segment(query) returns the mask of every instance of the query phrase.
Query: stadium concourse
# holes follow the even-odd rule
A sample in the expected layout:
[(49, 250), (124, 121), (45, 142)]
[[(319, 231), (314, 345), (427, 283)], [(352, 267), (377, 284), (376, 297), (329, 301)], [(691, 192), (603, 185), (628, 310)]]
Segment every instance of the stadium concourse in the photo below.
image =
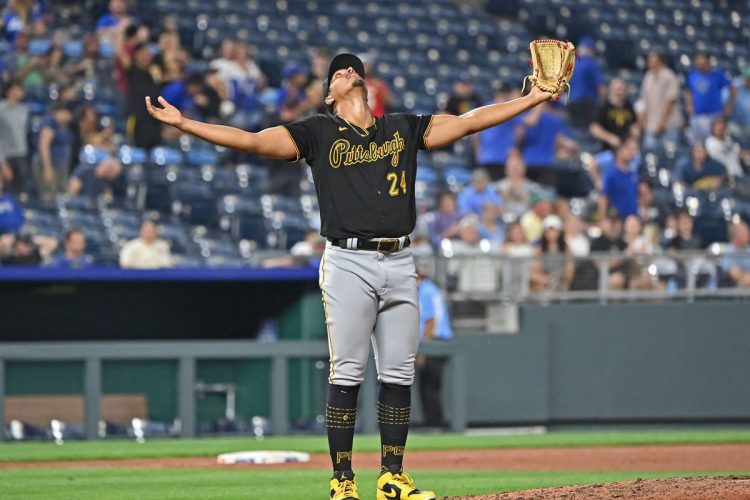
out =
[[(577, 41), (580, 57), (568, 104), (551, 104), (447, 150), (420, 153), (416, 194), (420, 216), (414, 238), (419, 255), (504, 255), (523, 258), (545, 253), (545, 260), (530, 267), (528, 279), (532, 292), (595, 288), (598, 280), (584, 265), (560, 263), (560, 255), (579, 257), (607, 249), (652, 257), (662, 249), (699, 250), (718, 242), (718, 251), (747, 252), (750, 193), (746, 179), (750, 116), (750, 75), (746, 2), (622, 0), (469, 2), (437, 1), (319, 2), (298, 0), (197, 2), (176, 0), (87, 2), (8, 2), (1, 21), (0, 60), (4, 102), (0, 107), (3, 194), (0, 198), (0, 253), (3, 265), (165, 267), (214, 267), (316, 265), (321, 246), (314, 187), (305, 164), (276, 163), (217, 148), (161, 128), (144, 113), (141, 96), (154, 90), (192, 117), (254, 130), (320, 112), (320, 83), (329, 55), (343, 49), (367, 55), (371, 106), (377, 112), (462, 113), (487, 101), (513, 98), (528, 70), (528, 41), (547, 36)], [(667, 282), (641, 264), (609, 274), (609, 289), (659, 290), (685, 286), (683, 281)], [(748, 285), (750, 266), (743, 258), (712, 268), (716, 286)]]

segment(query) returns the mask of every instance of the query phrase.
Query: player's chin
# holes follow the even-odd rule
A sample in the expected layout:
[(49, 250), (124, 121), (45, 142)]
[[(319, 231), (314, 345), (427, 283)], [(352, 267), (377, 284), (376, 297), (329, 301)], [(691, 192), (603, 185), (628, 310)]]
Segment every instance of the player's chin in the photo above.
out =
[(352, 83), (352, 87), (364, 88), (365, 87), (365, 83), (363, 79), (359, 78)]

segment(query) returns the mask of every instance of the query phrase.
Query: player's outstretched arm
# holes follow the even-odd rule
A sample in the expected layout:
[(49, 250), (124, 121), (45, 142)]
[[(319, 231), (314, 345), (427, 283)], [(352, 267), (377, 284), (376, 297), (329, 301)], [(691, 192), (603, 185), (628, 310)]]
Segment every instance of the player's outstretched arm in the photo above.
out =
[(466, 136), (500, 124), (537, 105), (550, 99), (551, 94), (533, 86), (529, 94), (523, 97), (506, 102), (487, 105), (470, 111), (460, 116), (448, 115), (435, 115), (425, 140), (427, 147), (431, 149), (443, 147), (456, 141)]
[(272, 127), (256, 133), (247, 132), (237, 128), (200, 122), (183, 117), (179, 110), (167, 102), (161, 95), (158, 99), (163, 108), (152, 105), (150, 97), (145, 97), (147, 110), (152, 117), (165, 124), (175, 127), (184, 132), (217, 145), (230, 148), (273, 159), (292, 159), (297, 156), (296, 149), (287, 131), (282, 127)]

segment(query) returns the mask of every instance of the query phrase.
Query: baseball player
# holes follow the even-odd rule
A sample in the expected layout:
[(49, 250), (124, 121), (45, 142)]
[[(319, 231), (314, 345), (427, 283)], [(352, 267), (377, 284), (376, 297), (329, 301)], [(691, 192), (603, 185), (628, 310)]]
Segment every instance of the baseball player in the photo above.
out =
[(416, 216), (414, 188), (418, 150), (444, 147), (467, 135), (495, 126), (553, 97), (535, 84), (528, 95), (508, 102), (486, 105), (460, 116), (389, 114), (376, 119), (368, 106), (363, 62), (353, 54), (339, 54), (332, 59), (323, 86), (324, 104), (329, 112), (253, 133), (229, 127), (198, 122), (182, 117), (179, 111), (160, 96), (158, 108), (146, 97), (146, 107), (153, 118), (215, 144), (270, 158), (295, 161), (304, 158), (312, 170), (320, 207), (321, 233), (328, 241), (320, 266), (319, 282), (323, 297), (330, 356), (330, 367), (326, 422), (333, 474), (330, 484), (331, 500), (359, 499), (352, 466), (352, 450), (358, 391), (365, 372), (370, 340), (373, 346), (380, 389), (377, 410), (381, 439), (381, 473), (377, 482), (377, 499), (428, 500), (436, 498), (434, 491), (419, 490), (402, 466), (410, 420), (410, 401), (419, 336), (419, 321), (417, 275), (410, 249), (409, 235), (415, 226)]

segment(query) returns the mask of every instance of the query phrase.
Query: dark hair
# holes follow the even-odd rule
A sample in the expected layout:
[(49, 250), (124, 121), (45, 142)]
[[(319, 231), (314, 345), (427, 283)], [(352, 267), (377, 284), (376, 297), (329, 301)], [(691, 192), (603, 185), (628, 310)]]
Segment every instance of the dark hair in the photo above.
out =
[(641, 184), (646, 185), (649, 189), (653, 191), (653, 187), (652, 182), (645, 178), (641, 178), (638, 180), (638, 184), (641, 185)]
[(139, 27), (135, 24), (129, 24), (125, 29), (124, 33), (126, 39), (129, 39), (136, 35), (139, 29)]
[(69, 105), (66, 103), (58, 101), (54, 101), (50, 106), (49, 109), (50, 113), (56, 113), (56, 112), (65, 110), (72, 111)]
[(185, 82), (187, 86), (197, 85), (200, 86), (204, 86), (205, 80), (203, 73), (195, 72), (188, 75)]
[(437, 198), (438, 198), (438, 202), (444, 198), (444, 197), (448, 196), (455, 200), (456, 196), (455, 195), (452, 191), (446, 190), (444, 190), (439, 192)]
[(682, 216), (686, 216), (692, 219), (692, 216), (687, 209), (683, 208), (679, 208), (675, 213), (675, 218), (678, 219)]
[(73, 235), (79, 233), (83, 235), (85, 238), (85, 233), (83, 229), (79, 227), (71, 227), (65, 234), (65, 241), (67, 244)]
[(7, 98), (8, 95), (11, 88), (15, 87), (19, 87), (23, 89), (23, 86), (21, 81), (16, 79), (11, 79), (3, 86), (2, 91), (2, 97), (3, 99)]
[[(558, 231), (558, 238), (557, 242), (559, 249), (560, 253), (567, 253), (567, 245), (565, 241), (565, 236), (564, 231)], [(545, 235), (546, 231), (543, 232), (541, 240), (540, 245), (542, 253), (548, 253), (549, 249), (549, 245), (548, 240)]]

